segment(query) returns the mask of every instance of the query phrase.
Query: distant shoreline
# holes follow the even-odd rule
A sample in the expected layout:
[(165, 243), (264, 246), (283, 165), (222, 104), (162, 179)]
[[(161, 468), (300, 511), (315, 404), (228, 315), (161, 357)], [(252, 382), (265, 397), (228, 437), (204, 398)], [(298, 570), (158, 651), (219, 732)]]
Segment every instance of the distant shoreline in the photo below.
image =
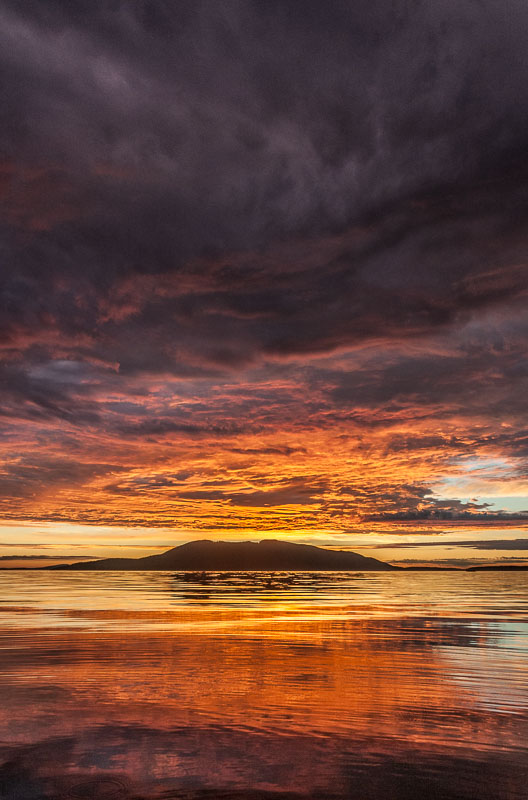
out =
[(402, 566), (385, 562), (347, 550), (331, 550), (316, 546), (270, 539), (259, 541), (233, 542), (202, 540), (193, 541), (180, 545), (162, 553), (139, 558), (107, 558), (40, 566), (1, 567), (6, 570), (57, 571), (153, 571), (186, 572), (363, 572), (371, 571), (412, 572), (445, 572), (528, 571), (528, 564), (499, 564), (460, 566), (412, 565)]
[[(497, 565), (483, 566), (457, 567), (413, 566), (404, 567), (391, 565), (395, 570), (368, 570), (372, 571), (391, 571), (403, 573), (408, 572), (463, 572), (528, 571), (528, 565)], [(352, 573), (365, 571), (360, 568), (353, 570), (311, 568), (303, 569), (292, 569), (288, 568), (276, 569), (232, 569), (212, 568), (202, 570), (206, 572), (286, 572), (339, 572), (348, 571)], [(97, 569), (96, 567), (91, 567), (85, 571), (101, 572), (106, 571), (171, 572), (182, 572), (193, 573), (200, 571), (194, 568), (184, 569), (169, 568), (163, 569), (139, 567), (135, 569), (130, 568), (110, 570), (106, 568)], [(59, 564), (45, 567), (0, 567), (0, 573), (4, 571), (32, 571), (67, 570), (73, 564)], [(84, 562), (74, 562), (75, 564)]]

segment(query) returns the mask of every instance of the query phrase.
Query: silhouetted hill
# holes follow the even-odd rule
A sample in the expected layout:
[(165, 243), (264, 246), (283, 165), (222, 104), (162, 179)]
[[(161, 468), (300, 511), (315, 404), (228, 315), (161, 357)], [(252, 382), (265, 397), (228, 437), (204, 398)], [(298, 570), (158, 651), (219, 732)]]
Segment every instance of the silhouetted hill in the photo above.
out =
[(64, 565), (55, 565), (46, 569), (93, 570), (216, 570), (278, 571), (293, 570), (328, 571), (333, 570), (340, 571), (395, 570), (399, 568), (373, 558), (365, 557), (353, 552), (328, 550), (314, 546), (297, 544), (275, 540), (265, 540), (258, 543), (250, 542), (237, 543), (205, 540), (198, 540), (176, 547), (164, 553), (136, 559), (128, 558), (115, 558)]

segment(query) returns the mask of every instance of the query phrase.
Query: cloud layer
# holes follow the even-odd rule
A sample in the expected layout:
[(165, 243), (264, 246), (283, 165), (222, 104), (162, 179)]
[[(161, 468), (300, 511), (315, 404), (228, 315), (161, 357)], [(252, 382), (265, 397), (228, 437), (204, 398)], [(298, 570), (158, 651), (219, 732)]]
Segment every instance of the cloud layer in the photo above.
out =
[(2, 120), (0, 178), (2, 272), (0, 276), (1, 512), (5, 519), (183, 527), (192, 530), (349, 530), (351, 526), (443, 519), (524, 521), (528, 448), (526, 333), (528, 187), (524, 155), (528, 129), (527, 8), (521, 0), (396, 4), (383, 0), (366, 3), (226, 2), (58, 2), (22, 5), (6, 0), (0, 13)]

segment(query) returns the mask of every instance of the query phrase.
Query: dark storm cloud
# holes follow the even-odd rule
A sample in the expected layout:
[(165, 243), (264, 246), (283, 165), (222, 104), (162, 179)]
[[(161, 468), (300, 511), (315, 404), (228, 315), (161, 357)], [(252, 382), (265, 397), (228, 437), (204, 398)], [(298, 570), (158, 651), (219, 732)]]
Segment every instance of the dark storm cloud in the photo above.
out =
[[(22, 332), (44, 336), (58, 330), (74, 352), (120, 363), (123, 372), (241, 365), (264, 352), (273, 355), (322, 351), (380, 336), (413, 335), (455, 323), (461, 315), (510, 298), (525, 286), (525, 178), (518, 159), (526, 143), (528, 97), (524, 27), (528, 21), (525, 5), (513, 1), (500, 9), (493, 3), (377, 3), (366, 4), (256, 3), (89, 3), (4, 4), (2, 13), (4, 201), (6, 213), (3, 329), (16, 348)], [(122, 284), (144, 275), (173, 276), (168, 296), (157, 296), (152, 283), (127, 309)], [(289, 254), (278, 244), (290, 240)], [(105, 301), (112, 309), (104, 320)]]
[[(380, 482), (366, 488), (360, 485), (352, 487), (342, 487), (337, 489), (334, 498), (325, 501), (325, 508), (331, 515), (340, 516), (345, 512), (359, 513), (363, 522), (397, 522), (420, 521), (426, 522), (469, 521), (484, 523), (500, 522), (516, 522), (528, 520), (528, 513), (488, 512), (489, 504), (472, 501), (466, 502), (451, 498), (446, 500), (437, 498), (431, 488), (423, 485), (408, 485), (401, 482), (396, 475), (393, 484), (384, 484)], [(372, 513), (362, 513), (361, 508), (365, 506), (385, 509)]]
[[(6, 0), (0, 10), (0, 259), (1, 421), (11, 423), (1, 441), (27, 433), (28, 448), (55, 446), (52, 455), (9, 457), (2, 480), (6, 496), (30, 497), (46, 484), (64, 486), (58, 450), (71, 480), (80, 484), (114, 469), (92, 452), (83, 452), (82, 432), (129, 449), (122, 460), (148, 477), (109, 484), (117, 496), (165, 489), (185, 499), (251, 507), (319, 503), (326, 490), (317, 477), (272, 475), (268, 486), (234, 491), (197, 484), (184, 497), (173, 475), (152, 477), (138, 449), (182, 440), (221, 462), (221, 442), (233, 457), (308, 457), (306, 442), (260, 441), (263, 433), (360, 429), (367, 435), (409, 424), (375, 445), (388, 458), (422, 455), (440, 463), (483, 449), (516, 460), (516, 476), (527, 474), (526, 390), (528, 175), (524, 155), (528, 146), (528, 9), (522, 0), (426, 3), (419, 0), (352, 2), (150, 0), (28, 3)], [(366, 487), (344, 481), (324, 506), (329, 515), (379, 501), (391, 520), (426, 512), (441, 519), (495, 518), (485, 507), (432, 500), (429, 487), (383, 478)], [(464, 418), (463, 430), (443, 428), (440, 421)], [(371, 347), (371, 356), (351, 357)], [(80, 456), (74, 465), (70, 444)]]
[(347, 495), (356, 500), (374, 500), (378, 506), (383, 507), (383, 511), (365, 514), (363, 521), (392, 522), (408, 522), (412, 521), (435, 522), (463, 521), (487, 524), (495, 522), (511, 523), (528, 521), (528, 511), (512, 512), (490, 510), (490, 503), (480, 503), (475, 500), (467, 502), (454, 498), (442, 499), (438, 498), (430, 487), (423, 485), (407, 485), (395, 482), (393, 486), (378, 485), (367, 493), (344, 487), (337, 494)]
[(275, 488), (255, 491), (248, 490), (237, 492), (231, 492), (223, 490), (200, 490), (180, 493), (180, 497), (184, 499), (205, 500), (224, 500), (235, 506), (261, 508), (273, 506), (292, 505), (309, 505), (321, 502), (321, 495), (327, 490), (328, 486), (325, 482), (307, 478), (297, 478), (293, 480), (283, 480), (280, 485)]
[[(528, 363), (526, 359), (526, 333), (501, 315), (484, 322), (468, 324), (459, 331), (425, 341), (419, 348), (415, 341), (402, 348), (379, 349), (361, 363), (334, 369), (309, 367), (304, 374), (311, 391), (320, 392), (335, 408), (348, 413), (359, 425), (372, 428), (394, 425), (406, 419), (417, 421), (456, 415), (466, 420), (466, 430), (457, 434), (442, 432), (396, 432), (386, 445), (388, 453), (434, 449), (468, 454), (477, 445), (504, 451), (514, 457), (525, 458), (527, 453), (524, 398), (528, 389)], [(515, 428), (491, 433), (482, 422), (486, 419), (499, 419), (515, 423)], [(481, 429), (468, 435), (471, 418), (480, 418)], [(512, 302), (509, 307), (511, 317), (518, 317), (519, 311)]]
[(74, 484), (81, 485), (97, 477), (122, 471), (123, 467), (114, 464), (100, 463), (81, 463), (66, 457), (36, 456), (15, 457), (10, 461), (5, 461), (0, 468), (0, 499), (4, 500), (13, 497), (31, 497), (50, 489)]
[(215, 424), (195, 424), (168, 418), (155, 418), (142, 422), (119, 425), (115, 430), (121, 435), (128, 437), (162, 437), (172, 434), (181, 434), (185, 436), (201, 438), (206, 436), (221, 437), (236, 436), (246, 431), (246, 426), (228, 422)]
[(453, 500), (445, 501), (430, 500), (430, 507), (420, 509), (391, 512), (382, 512), (378, 514), (367, 515), (364, 519), (372, 521), (478, 521), (483, 523), (496, 522), (528, 522), (528, 512), (490, 512), (485, 510), (486, 503), (476, 507), (483, 510), (474, 510), (472, 505)]
[(0, 364), (0, 385), (2, 385), (2, 406), (0, 410), (0, 417), (17, 418), (44, 422), (51, 419), (65, 420), (75, 425), (93, 425), (99, 421), (100, 415), (96, 403), (84, 397), (79, 397), (79, 386), (72, 386), (69, 379), (77, 365), (69, 360), (64, 362), (56, 362), (46, 375), (44, 370), (39, 374), (18, 364)]

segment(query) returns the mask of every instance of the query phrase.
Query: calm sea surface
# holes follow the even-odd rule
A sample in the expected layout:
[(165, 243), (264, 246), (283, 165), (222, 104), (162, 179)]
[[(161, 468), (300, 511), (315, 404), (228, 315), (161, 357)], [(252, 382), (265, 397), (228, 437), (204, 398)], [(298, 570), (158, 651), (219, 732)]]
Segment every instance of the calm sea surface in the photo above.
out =
[(325, 574), (289, 573), (89, 573), (2, 571), (0, 577), (0, 796), (8, 800), (158, 798), (393, 798), (517, 800), (528, 798), (528, 573), (492, 573)]

